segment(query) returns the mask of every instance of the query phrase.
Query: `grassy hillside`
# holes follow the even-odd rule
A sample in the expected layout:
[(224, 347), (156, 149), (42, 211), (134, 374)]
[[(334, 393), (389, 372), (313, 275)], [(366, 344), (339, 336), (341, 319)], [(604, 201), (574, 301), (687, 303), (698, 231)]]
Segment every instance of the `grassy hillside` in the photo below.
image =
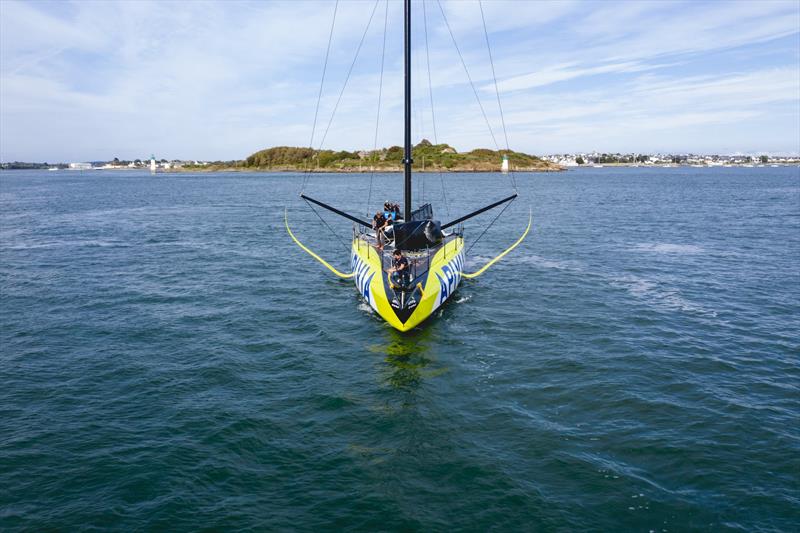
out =
[[(211, 165), (203, 168), (207, 170), (245, 170), (343, 172), (402, 171), (403, 148), (398, 145), (373, 151), (352, 152), (348, 151), (314, 150), (310, 148), (280, 146), (261, 150), (249, 156), (245, 160), (221, 165)], [(463, 153), (457, 153), (455, 149), (447, 144), (433, 144), (424, 139), (412, 149), (414, 171), (448, 171), (500, 171), (503, 154), (507, 155), (512, 169), (519, 171), (540, 171), (561, 170), (558, 166), (542, 160), (537, 157), (519, 152), (500, 150), (478, 149)]]

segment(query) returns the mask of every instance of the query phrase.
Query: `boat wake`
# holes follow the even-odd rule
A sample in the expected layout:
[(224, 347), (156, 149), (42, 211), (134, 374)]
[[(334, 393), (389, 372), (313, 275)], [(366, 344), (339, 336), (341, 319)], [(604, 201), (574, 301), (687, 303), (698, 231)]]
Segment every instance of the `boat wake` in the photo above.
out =
[(678, 289), (660, 287), (659, 283), (631, 275), (611, 278), (611, 283), (616, 286), (625, 289), (633, 296), (651, 305), (673, 311), (678, 311), (710, 318), (717, 318), (717, 312), (684, 298)]
[[(717, 312), (689, 300), (682, 296), (679, 289), (668, 287), (656, 280), (648, 279), (631, 274), (627, 275), (619, 275), (594, 269), (576, 260), (562, 260), (552, 259), (535, 255), (526, 255), (513, 260), (543, 269), (551, 269), (569, 273), (600, 278), (604, 282), (616, 287), (624, 289), (635, 298), (649, 305), (671, 311), (679, 312), (711, 318), (717, 318)], [(688, 245), (655, 244), (642, 249), (659, 253), (678, 253), (689, 254), (700, 253), (704, 250), (698, 246)]]

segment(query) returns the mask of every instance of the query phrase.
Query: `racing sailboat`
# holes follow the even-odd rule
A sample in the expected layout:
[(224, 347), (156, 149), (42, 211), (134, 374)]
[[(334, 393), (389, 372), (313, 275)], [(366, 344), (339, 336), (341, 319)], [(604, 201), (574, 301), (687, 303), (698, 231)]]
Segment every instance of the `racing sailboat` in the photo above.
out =
[[(478, 215), (514, 200), (517, 193), (444, 223), (435, 217), (432, 207), (428, 202), (413, 209), (412, 191), (411, 92), (411, 1), (404, 0), (404, 156), (402, 161), (404, 176), (404, 200), (402, 217), (398, 216), (383, 247), (380, 237), (369, 222), (301, 193), (302, 199), (332, 212), (354, 223), (350, 257), (350, 272), (341, 272), (297, 239), (288, 224), (288, 214), (284, 214), (286, 229), (293, 241), (306, 252), (339, 277), (353, 280), (359, 293), (375, 312), (397, 330), (408, 331), (425, 321), (453, 295), (462, 280), (477, 277), (515, 248), (525, 239), (531, 228), (530, 212), (525, 232), (514, 243), (475, 272), (469, 273), (464, 271), (466, 261), (463, 223)], [(400, 251), (407, 262), (406, 274), (389, 274), (396, 249)]]

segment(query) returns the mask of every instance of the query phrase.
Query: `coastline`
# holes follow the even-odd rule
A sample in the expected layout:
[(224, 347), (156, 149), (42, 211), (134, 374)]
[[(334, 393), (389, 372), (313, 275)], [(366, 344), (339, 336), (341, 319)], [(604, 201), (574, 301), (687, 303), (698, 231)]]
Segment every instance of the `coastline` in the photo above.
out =
[[(392, 168), (386, 169), (304, 169), (291, 168), (238, 167), (206, 165), (199, 166), (174, 167), (169, 169), (161, 168), (156, 169), (158, 174), (179, 173), (210, 173), (214, 172), (233, 173), (288, 173), (341, 174), (402, 173), (401, 169)], [(741, 168), (771, 168), (800, 167), (797, 163), (786, 163), (750, 165), (735, 164), (723, 165), (655, 164), (608, 163), (595, 165), (589, 164), (574, 166), (555, 165), (547, 168), (516, 168), (511, 172), (518, 173), (544, 173), (565, 172), (580, 169), (615, 168), (655, 168), (659, 169), (698, 168), (708, 169), (713, 168), (728, 169)], [(436, 169), (414, 170), (415, 174), (422, 174), (488, 173), (500, 173), (500, 169), (453, 168), (449, 169)], [(148, 167), (93, 167), (86, 169), (65, 168), (51, 169), (61, 172), (114, 171), (148, 171)], [(0, 168), (0, 172), (26, 171), (33, 170), (48, 170), (41, 168)]]
[[(304, 173), (327, 174), (359, 174), (382, 173), (403, 173), (403, 168), (329, 168), (309, 169), (286, 167), (219, 167), (211, 165), (205, 166), (188, 166), (163, 170), (159, 168), (159, 172), (251, 172), (276, 173)], [(423, 173), (427, 174), (450, 173), (498, 173), (502, 171), (498, 168), (483, 168), (469, 167), (471, 168), (413, 169), (414, 174)], [(544, 167), (534, 167), (514, 168), (512, 172), (563, 172), (569, 168), (559, 165), (549, 165)]]

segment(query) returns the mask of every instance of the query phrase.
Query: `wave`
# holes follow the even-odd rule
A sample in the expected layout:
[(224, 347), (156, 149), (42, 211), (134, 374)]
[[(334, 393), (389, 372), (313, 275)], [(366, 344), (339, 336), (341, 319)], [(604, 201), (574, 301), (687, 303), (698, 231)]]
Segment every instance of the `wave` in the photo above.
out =
[(639, 243), (634, 246), (633, 250), (658, 253), (677, 254), (697, 254), (702, 253), (705, 251), (702, 247), (695, 245), (665, 243)]
[(544, 268), (578, 272), (584, 270), (583, 265), (577, 261), (565, 260), (558, 260), (546, 258), (536, 255), (525, 255), (512, 260), (517, 263), (529, 264)]
[(129, 243), (114, 241), (108, 241), (90, 240), (80, 241), (73, 240), (67, 241), (33, 244), (20, 244), (7, 246), (3, 249), (10, 251), (19, 251), (41, 249), (49, 249), (67, 247), (78, 247), (121, 248), (130, 247)]
[(611, 283), (618, 287), (626, 289), (631, 295), (652, 305), (673, 311), (679, 311), (713, 318), (717, 318), (717, 312), (684, 298), (677, 289), (666, 288), (660, 287), (659, 283), (632, 275), (610, 278)]

